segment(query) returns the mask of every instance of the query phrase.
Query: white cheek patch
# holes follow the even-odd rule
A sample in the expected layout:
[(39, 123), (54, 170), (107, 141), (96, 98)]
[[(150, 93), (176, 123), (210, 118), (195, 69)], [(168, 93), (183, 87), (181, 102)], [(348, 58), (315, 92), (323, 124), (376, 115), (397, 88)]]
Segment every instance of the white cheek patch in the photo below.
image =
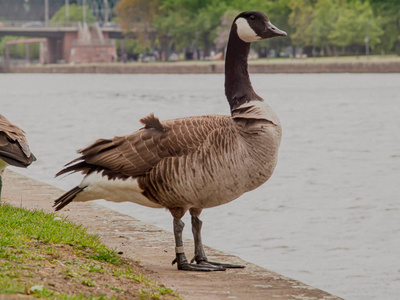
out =
[(257, 35), (255, 31), (251, 28), (246, 19), (242, 18), (238, 18), (235, 23), (237, 27), (237, 33), (240, 39), (248, 43), (260, 40), (262, 39), (261, 37)]

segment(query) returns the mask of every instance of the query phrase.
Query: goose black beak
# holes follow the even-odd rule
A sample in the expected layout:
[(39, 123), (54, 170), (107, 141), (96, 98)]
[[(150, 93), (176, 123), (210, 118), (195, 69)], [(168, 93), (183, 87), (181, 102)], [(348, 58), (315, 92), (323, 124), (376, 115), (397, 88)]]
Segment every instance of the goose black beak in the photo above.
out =
[(270, 22), (266, 22), (266, 27), (264, 31), (261, 36), (263, 38), (270, 38), (278, 36), (287, 36), (287, 34), (285, 31), (281, 30), (275, 26)]

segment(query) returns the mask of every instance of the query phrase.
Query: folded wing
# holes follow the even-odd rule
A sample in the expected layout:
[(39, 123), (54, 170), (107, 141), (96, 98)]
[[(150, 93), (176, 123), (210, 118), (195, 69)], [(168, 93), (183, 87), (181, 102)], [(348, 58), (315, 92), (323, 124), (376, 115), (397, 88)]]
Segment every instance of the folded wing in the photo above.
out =
[(59, 172), (56, 176), (66, 173), (81, 171), (84, 173), (89, 173), (95, 171), (101, 172), (111, 178), (121, 178), (136, 177), (144, 174), (156, 166), (164, 158), (186, 155), (190, 152), (198, 149), (212, 132), (230, 124), (230, 120), (229, 116), (212, 115), (196, 117), (190, 117), (165, 121), (161, 122), (152, 114), (140, 120), (144, 127), (134, 133), (124, 136), (118, 136), (111, 139), (100, 139), (91, 145), (78, 151), (81, 156), (67, 164), (65, 168)]
[(31, 153), (26, 139), (24, 131), (17, 126), (13, 125), (10, 121), (0, 114), (0, 158), (10, 165), (21, 167), (25, 167), (29, 166), (32, 162), (36, 160), (35, 156)]

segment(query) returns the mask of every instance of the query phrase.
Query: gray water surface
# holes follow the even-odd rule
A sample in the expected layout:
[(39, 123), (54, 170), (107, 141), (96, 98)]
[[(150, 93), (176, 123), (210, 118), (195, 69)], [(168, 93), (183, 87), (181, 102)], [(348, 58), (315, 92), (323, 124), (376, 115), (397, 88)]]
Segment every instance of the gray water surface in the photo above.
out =
[[(359, 300), (378, 299), (398, 299), (400, 292), (400, 187), (400, 74), (335, 74), (289, 75), (285, 74), (267, 75), (257, 74), (251, 76), (254, 88), (272, 107), (282, 121), (283, 137), (278, 165), (272, 178), (261, 187), (226, 205), (203, 211), (203, 240), (205, 244), (239, 256), (244, 259), (347, 299)], [(25, 130), (32, 150), (38, 159), (28, 170), (14, 169), (28, 176), (68, 190), (78, 184), (81, 178), (78, 174), (54, 179), (54, 175), (63, 165), (76, 157), (75, 151), (100, 138), (106, 138), (130, 133), (141, 127), (138, 120), (152, 112), (161, 119), (216, 113), (230, 114), (223, 90), (223, 75), (134, 75), (2, 74), (0, 78), (0, 113)], [(164, 210), (151, 209), (128, 203), (117, 204), (99, 200), (101, 204), (168, 230), (172, 230), (172, 217)], [(187, 215), (183, 220), (187, 225), (185, 235), (191, 238), (190, 221)]]

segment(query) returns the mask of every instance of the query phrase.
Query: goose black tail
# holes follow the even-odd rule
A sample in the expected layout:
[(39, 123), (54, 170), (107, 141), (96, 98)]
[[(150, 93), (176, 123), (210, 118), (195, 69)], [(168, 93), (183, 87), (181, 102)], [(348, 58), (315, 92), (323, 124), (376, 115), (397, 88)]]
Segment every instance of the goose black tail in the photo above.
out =
[(73, 201), (77, 194), (78, 194), (85, 189), (77, 186), (75, 187), (61, 196), (61, 197), (56, 200), (55, 201), (53, 207), (55, 207), (55, 211), (59, 211), (60, 210)]

